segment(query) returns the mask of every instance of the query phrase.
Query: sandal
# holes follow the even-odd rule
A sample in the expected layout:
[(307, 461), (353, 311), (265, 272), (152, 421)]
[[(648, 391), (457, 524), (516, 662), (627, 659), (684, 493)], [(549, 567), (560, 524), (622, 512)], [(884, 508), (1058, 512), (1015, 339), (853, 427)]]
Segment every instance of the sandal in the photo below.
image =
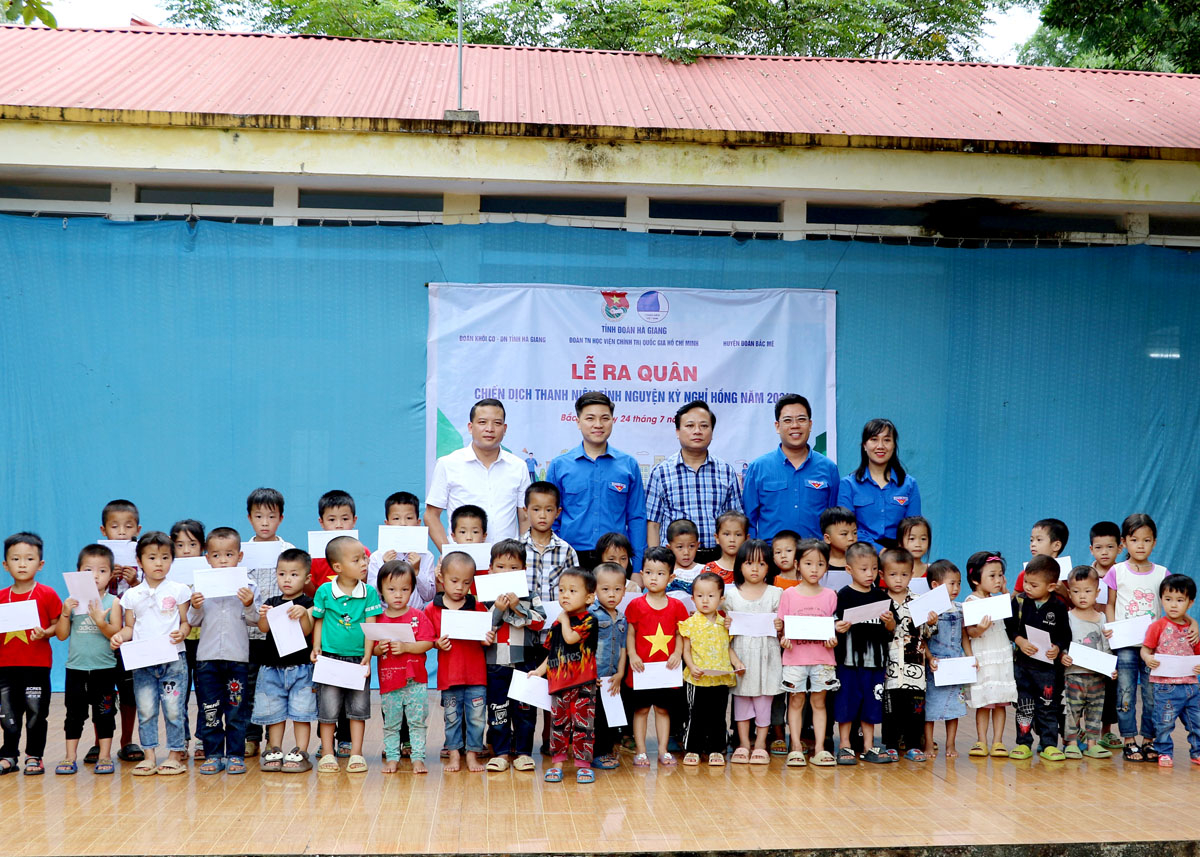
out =
[(756, 749), (751, 752), (749, 760), (749, 764), (754, 765), (768, 765), (770, 761), (770, 756), (767, 750), (763, 749)]
[(544, 781), (550, 783), (561, 783), (563, 779), (563, 770), (558, 767), (551, 767), (544, 772)]
[(248, 740), (246, 739), (244, 749), (244, 758), (252, 758), (260, 755), (260, 751), (259, 742)]
[(335, 756), (331, 754), (326, 754), (320, 758), (317, 768), (319, 773), (336, 773), (340, 772), (340, 766)]
[(34, 757), (26, 756), (23, 773), (28, 776), (36, 776), (44, 774), (44, 769), (43, 760), (39, 757)]
[(348, 764), (346, 769), (347, 773), (366, 773), (368, 769), (365, 759), (362, 755), (350, 755)]
[(198, 744), (193, 752), (192, 757), (194, 761), (203, 761), (206, 757), (204, 748), (202, 744)]
[[(1112, 752), (1108, 749), (1099, 745), (1095, 745), (1082, 752), (1082, 755), (1094, 759), (1108, 759), (1112, 757)], [(1069, 751), (1066, 754), (1069, 758), (1071, 755)]]
[(609, 755), (595, 757), (591, 766), (601, 770), (610, 770), (617, 769), (620, 765), (619, 759), (615, 755)]
[(352, 747), (351, 742), (336, 742), (335, 756), (338, 758), (347, 758), (351, 757)]
[(858, 759), (853, 750), (849, 748), (840, 748), (836, 760), (836, 764), (842, 766), (850, 766), (858, 764)]
[(1145, 758), (1142, 753), (1140, 747), (1135, 743), (1128, 743), (1123, 746), (1122, 755), (1124, 761), (1128, 762), (1137, 763), (1144, 762)]
[(576, 772), (576, 784), (589, 784), (594, 783), (595, 779), (594, 771), (589, 767), (582, 768), (578, 768)]
[(138, 777), (143, 777), (155, 775), (157, 770), (157, 764), (151, 759), (144, 759), (136, 765), (132, 771), (132, 775)]
[(533, 771), (535, 767), (535, 763), (532, 757), (528, 755), (520, 755), (513, 761), (512, 766), (514, 770), (521, 772), (526, 772)]
[(277, 772), (281, 771), (284, 757), (283, 751), (278, 747), (272, 747), (260, 756), (260, 771), (267, 772)]
[[(1033, 754), (1032, 748), (1027, 745), (1018, 744), (1009, 752), (1004, 755), (1015, 761), (1021, 761), (1030, 759)], [(993, 757), (997, 754), (993, 752)]]
[(783, 756), (789, 755), (787, 742), (781, 739), (775, 739), (770, 745), (769, 751), (770, 755)]
[(7, 758), (0, 758), (0, 775), (14, 773), (17, 769), (16, 759)]
[(639, 753), (635, 755), (632, 763), (634, 767), (649, 767), (650, 764), (646, 753)]
[[(1047, 746), (1038, 753), (1039, 757), (1046, 761), (1064, 761), (1066, 758), (1066, 754), (1056, 746)], [(1078, 748), (1072, 744), (1074, 749), (1078, 752)]]
[(662, 753), (658, 758), (658, 765), (669, 767), (677, 764), (676, 760), (670, 752)]
[(812, 757), (811, 764), (818, 766), (832, 766), (836, 765), (836, 760), (832, 753), (825, 750), (821, 750)]
[(510, 764), (507, 758), (500, 756), (495, 756), (486, 763), (485, 768), (486, 772), (503, 772), (509, 770)]
[(1078, 760), (1083, 758), (1083, 753), (1075, 743), (1068, 744), (1063, 752), (1063, 756), (1067, 759)]
[(904, 758), (909, 761), (916, 762), (922, 762), (926, 761), (926, 756), (922, 751), (915, 748), (909, 748), (904, 755)]
[(110, 775), (114, 773), (115, 769), (111, 758), (106, 758), (104, 759), (98, 759), (94, 766), (93, 773), (97, 775)]
[(981, 740), (972, 745), (968, 752), (968, 756), (973, 757), (986, 757), (988, 754), (987, 748)]
[(1119, 736), (1112, 733), (1106, 733), (1100, 740), (1100, 745), (1104, 748), (1110, 750), (1121, 750), (1124, 745), (1123, 739)]
[(78, 767), (76, 761), (66, 761), (64, 760), (57, 765), (55, 769), (55, 775), (72, 775), (78, 773)]
[(186, 774), (187, 768), (185, 764), (179, 761), (169, 758), (161, 764), (157, 766), (155, 773), (162, 776), (172, 776)]
[(726, 761), (724, 756), (722, 753), (714, 752), (709, 755), (708, 760), (708, 765), (711, 767), (721, 767), (726, 765)]
[(83, 763), (89, 765), (96, 764), (99, 757), (99, 749), (98, 745), (93, 745), (86, 753), (83, 759)]
[(313, 768), (307, 752), (300, 751), (298, 747), (293, 747), (283, 758), (280, 771), (287, 773), (300, 773), (309, 771)]
[(205, 775), (214, 775), (220, 773), (225, 770), (225, 762), (223, 758), (218, 756), (208, 757), (198, 769), (200, 774)]
[(118, 758), (122, 761), (129, 762), (139, 762), (144, 761), (146, 757), (144, 751), (140, 746), (133, 744), (127, 744), (120, 748), (117, 754)]
[(1159, 754), (1157, 761), (1157, 766), (1164, 768), (1173, 768), (1173, 760), (1171, 756), (1166, 754)]
[(1147, 762), (1156, 762), (1160, 755), (1149, 743), (1141, 745), (1141, 751), (1144, 758)]
[(693, 767), (700, 765), (700, 757), (698, 753), (690, 752), (683, 757), (682, 764), (685, 766)]
[(886, 751), (880, 748), (871, 748), (862, 755), (865, 762), (876, 764), (889, 764), (891, 760)]
[(226, 767), (226, 773), (232, 775), (246, 774), (247, 770), (244, 758), (240, 757), (231, 757), (227, 760)]
[(748, 764), (750, 757), (749, 748), (739, 747), (733, 753), (730, 759), (731, 762), (735, 764)]
[(787, 754), (786, 761), (786, 766), (791, 767), (804, 767), (808, 764), (803, 751), (792, 751)]
[(999, 757), (1001, 758), (1009, 756), (1009, 752), (1005, 745), (1001, 742), (997, 742), (992, 745), (990, 756), (995, 757)]

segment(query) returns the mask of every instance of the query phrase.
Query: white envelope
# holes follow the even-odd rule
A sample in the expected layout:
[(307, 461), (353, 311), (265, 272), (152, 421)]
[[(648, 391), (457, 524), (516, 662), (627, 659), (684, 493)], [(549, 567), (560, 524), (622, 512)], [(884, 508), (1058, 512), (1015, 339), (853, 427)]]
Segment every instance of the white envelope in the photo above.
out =
[(93, 601), (99, 601), (101, 597), (96, 585), (92, 572), (64, 572), (62, 576), (70, 597), (74, 598), (79, 602), (73, 612), (74, 615), (84, 615), (88, 613), (88, 605)]
[[(622, 598), (622, 599), (617, 608), (619, 614), (623, 616), (625, 613), (626, 609), (632, 601), (641, 596), (641, 593), (636, 593), (627, 591)], [(543, 601), (543, 607), (547, 606)], [(546, 625), (550, 624), (548, 619)]]
[(24, 601), (0, 604), (0, 633), (25, 631), (42, 626), (36, 600)]
[(627, 717), (620, 694), (614, 696), (609, 693), (613, 677), (611, 676), (600, 680), (598, 691), (609, 728), (614, 728), (628, 725)]
[(552, 703), (546, 678), (538, 676), (532, 676), (525, 672), (513, 669), (508, 694), (508, 698), (528, 704), (546, 711), (551, 710)]
[(541, 603), (546, 614), (546, 620), (543, 627), (548, 631), (558, 619), (563, 611), (557, 601)]
[(448, 554), (454, 552), (462, 552), (472, 556), (477, 571), (490, 568), (491, 543), (474, 543), (464, 544), (448, 543), (442, 547), (442, 555), (443, 561)]
[(308, 532), (308, 552), (313, 559), (325, 559), (326, 545), (335, 538), (345, 536), (358, 539), (358, 529), (336, 530), (332, 531), (320, 530)]
[(1072, 642), (1068, 650), (1068, 654), (1074, 665), (1102, 674), (1108, 679), (1117, 668), (1117, 656), (1078, 643)]
[(931, 589), (929, 580), (925, 577), (915, 577), (910, 580), (909, 589), (910, 593), (917, 597), (928, 593)]
[(963, 602), (964, 626), (971, 626), (978, 625), (984, 616), (990, 616), (993, 622), (1001, 621), (1012, 616), (1012, 599), (1010, 595), (1003, 593), (981, 599), (970, 600)]
[(849, 573), (845, 571), (833, 570), (829, 570), (821, 580), (820, 584), (837, 592), (843, 588), (850, 585), (852, 581)]
[(774, 623), (777, 616), (773, 613), (754, 613), (731, 611), (729, 614), (731, 618), (731, 624), (728, 632), (732, 636), (763, 637), (777, 637), (777, 633)]
[(395, 550), (399, 559), (410, 553), (420, 553), (428, 550), (429, 537), (427, 526), (400, 526), (378, 525), (378, 553), (384, 553), (389, 550)]
[(248, 569), (241, 567), (234, 568), (213, 568), (196, 570), (194, 574), (194, 589), (208, 598), (235, 597), (239, 588), (249, 587)]
[(953, 609), (946, 586), (938, 586), (913, 599), (908, 605), (913, 620), (917, 625), (924, 624), (927, 620), (930, 612), (940, 615)]
[(1130, 619), (1106, 623), (1105, 627), (1112, 630), (1112, 634), (1108, 640), (1110, 648), (1114, 650), (1134, 646), (1140, 647), (1144, 642), (1146, 634), (1154, 619), (1148, 615), (1141, 615)]
[(834, 617), (806, 616), (789, 615), (784, 617), (784, 635), (791, 640), (814, 641), (826, 641), (836, 637)]
[(633, 686), (635, 690), (663, 688), (681, 687), (683, 682), (682, 671), (682, 664), (671, 671), (664, 660), (659, 662), (649, 662), (644, 664), (645, 669), (641, 672), (633, 672)]
[(695, 612), (695, 606), (693, 598), (691, 596), (684, 592), (676, 590), (667, 593), (668, 597), (674, 598), (684, 604), (689, 613), (690, 614)]
[(1159, 666), (1151, 671), (1151, 675), (1163, 677), (1180, 677), (1195, 676), (1195, 667), (1200, 665), (1200, 655), (1184, 656), (1160, 655), (1155, 655), (1159, 662)]
[[(1059, 581), (1066, 581), (1072, 568), (1074, 567), (1070, 556), (1061, 556), (1054, 559), (1059, 565)], [(1025, 561), (1022, 565), (1022, 571), (1026, 570), (1029, 563)]]
[(263, 542), (251, 540), (240, 544), (243, 555), (241, 563), (244, 568), (251, 569), (275, 568), (280, 554), (285, 550), (285, 543), (281, 541), (269, 541)]
[(340, 687), (350, 690), (365, 690), (371, 667), (355, 662), (350, 662), (319, 656), (315, 665), (312, 677), (312, 682)]
[(1102, 580), (1099, 584), (1099, 588), (1096, 603), (1103, 605), (1107, 605), (1109, 596), (1109, 590)]
[(482, 602), (493, 602), (502, 595), (509, 593), (515, 593), (521, 599), (529, 596), (527, 577), (524, 569), (505, 573), (476, 575), (474, 582), (478, 600)]
[(194, 586), (194, 574), (196, 570), (210, 570), (211, 568), (206, 557), (184, 557), (174, 559), (168, 572), (167, 579), (176, 582), (181, 583), (190, 587)]
[(1053, 644), (1047, 631), (1029, 626), (1025, 624), (1025, 638), (1039, 650), (1031, 658), (1047, 663), (1055, 663), (1045, 654)]
[(114, 540), (101, 539), (96, 543), (108, 547), (114, 554), (114, 565), (119, 566), (135, 567), (138, 565), (136, 557), (136, 541), (130, 540)]
[(944, 658), (938, 659), (938, 669), (933, 672), (935, 686), (947, 686), (973, 684), (976, 680), (977, 670), (974, 657), (960, 657), (958, 658)]
[(136, 641), (128, 641), (121, 644), (120, 649), (122, 661), (126, 670), (131, 671), (135, 669), (169, 663), (176, 661), (180, 653), (176, 643), (171, 642), (168, 635), (162, 635)]
[(291, 619), (287, 614), (293, 605), (289, 602), (268, 609), (266, 616), (278, 654), (282, 657), (306, 648), (307, 644), (300, 621)]
[(885, 612), (889, 612), (891, 605), (890, 598), (846, 609), (843, 613), (842, 620), (854, 624), (878, 621)]
[(411, 626), (408, 622), (400, 623), (376, 623), (360, 623), (360, 627), (366, 639), (377, 641), (393, 641), (407, 643), (416, 642)]
[(492, 619), (490, 611), (484, 612), (460, 609), (456, 610), (443, 610), (441, 614), (441, 632), (443, 636), (452, 639), (482, 641), (487, 634), (492, 630)]

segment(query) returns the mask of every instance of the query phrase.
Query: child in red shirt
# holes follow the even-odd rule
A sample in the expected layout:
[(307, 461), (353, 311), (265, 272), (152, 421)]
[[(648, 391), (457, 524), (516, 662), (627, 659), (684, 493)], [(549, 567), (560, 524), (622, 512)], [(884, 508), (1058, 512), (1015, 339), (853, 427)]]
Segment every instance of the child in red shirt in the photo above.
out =
[[(319, 499), (318, 504), (319, 522), (322, 530), (327, 531), (354, 530), (357, 520), (355, 503), (351, 495), (344, 491), (334, 490), (325, 493)], [(323, 556), (313, 555), (311, 562), (310, 581), (306, 592), (312, 596), (320, 586), (336, 576), (329, 563)], [(343, 733), (339, 722), (337, 740), (339, 745), (349, 741), (348, 732), (343, 742)], [(369, 549), (364, 548), (366, 555), (370, 557)]]
[(401, 624), (410, 626), (414, 642), (383, 640), (376, 642), (374, 653), (379, 657), (378, 666), (379, 681), (384, 721), (384, 756), (383, 774), (397, 772), (400, 756), (400, 735), (402, 723), (407, 721), (413, 774), (425, 773), (426, 722), (428, 711), (426, 653), (432, 648), (435, 635), (432, 623), (422, 611), (409, 607), (409, 601), (416, 586), (417, 572), (406, 560), (392, 560), (382, 565), (377, 578), (377, 587), (385, 606), (383, 614), (378, 617), (377, 624)]
[[(1173, 767), (1173, 743), (1172, 734), (1177, 718), (1186, 726), (1192, 764), (1200, 766), (1200, 685), (1196, 682), (1200, 669), (1198, 664), (1185, 676), (1151, 674), (1149, 681), (1152, 687), (1157, 729), (1154, 745), (1160, 767)], [(1190, 622), (1188, 614), (1197, 594), (1196, 583), (1185, 574), (1169, 574), (1160, 585), (1159, 597), (1165, 615), (1150, 625), (1141, 648), (1142, 661), (1152, 670), (1159, 669), (1164, 656), (1185, 657), (1200, 654), (1200, 644), (1189, 643)]]
[(40, 775), (44, 773), (42, 758), (47, 738), (47, 723), (51, 694), (50, 677), (52, 654), (49, 638), (54, 632), (62, 609), (61, 600), (53, 589), (35, 581), (35, 575), (44, 567), (42, 539), (34, 533), (20, 532), (5, 539), (3, 565), (14, 581), (13, 586), (0, 591), (0, 605), (34, 602), (37, 610), (37, 625), (20, 631), (5, 633), (0, 644), (0, 720), (3, 724), (3, 743), (0, 747), (0, 775), (17, 770), (18, 750), (22, 720), (26, 720), (26, 756), (24, 770), (25, 775)]

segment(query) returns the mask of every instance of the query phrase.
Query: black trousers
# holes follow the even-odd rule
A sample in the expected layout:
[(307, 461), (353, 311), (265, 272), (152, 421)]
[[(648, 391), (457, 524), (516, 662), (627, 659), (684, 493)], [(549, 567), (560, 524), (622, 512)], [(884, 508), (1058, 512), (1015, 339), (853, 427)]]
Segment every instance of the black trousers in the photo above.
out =
[(1059, 745), (1059, 720), (1063, 713), (1059, 693), (1059, 681), (1056, 670), (1048, 666), (1044, 670), (1019, 661), (1013, 666), (1018, 694), (1016, 709), (1017, 743), (1032, 746), (1035, 731), (1039, 740), (1039, 749)]
[(729, 687), (725, 685), (715, 686), (698, 686), (685, 681), (684, 686), (687, 708), (682, 737), (685, 751), (702, 755), (724, 752), (727, 744), (728, 724), (726, 717), (728, 705)]
[(901, 742), (909, 749), (922, 749), (924, 740), (925, 706), (925, 695), (923, 690), (901, 689), (886, 689), (884, 693), (884, 707), (882, 729), (882, 745), (887, 749), (900, 750)]
[(64, 732), (66, 740), (77, 740), (81, 738), (84, 724), (90, 712), (97, 739), (110, 739), (114, 736), (117, 707), (117, 685), (119, 677), (117, 668), (97, 670), (85, 670), (67, 669), (65, 683), (65, 704), (66, 708)]
[(11, 666), (0, 668), (0, 725), (3, 735), (3, 743), (0, 747), (0, 758), (16, 760), (23, 720), (26, 734), (25, 756), (40, 758), (44, 755), (47, 736), (47, 722), (51, 692), (49, 667)]

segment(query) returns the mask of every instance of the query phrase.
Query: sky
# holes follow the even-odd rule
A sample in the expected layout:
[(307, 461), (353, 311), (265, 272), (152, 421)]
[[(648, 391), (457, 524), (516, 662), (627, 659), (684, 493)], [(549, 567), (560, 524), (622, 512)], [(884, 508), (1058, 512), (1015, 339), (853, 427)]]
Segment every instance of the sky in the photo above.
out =
[[(133, 16), (145, 19), (155, 24), (162, 24), (167, 15), (160, 2), (153, 0), (51, 0), (51, 6), (61, 27), (126, 27)], [(1018, 7), (1003, 13), (993, 13), (994, 21), (987, 29), (981, 48), (982, 57), (993, 62), (1014, 62), (1017, 48), (1037, 29), (1038, 12)]]

